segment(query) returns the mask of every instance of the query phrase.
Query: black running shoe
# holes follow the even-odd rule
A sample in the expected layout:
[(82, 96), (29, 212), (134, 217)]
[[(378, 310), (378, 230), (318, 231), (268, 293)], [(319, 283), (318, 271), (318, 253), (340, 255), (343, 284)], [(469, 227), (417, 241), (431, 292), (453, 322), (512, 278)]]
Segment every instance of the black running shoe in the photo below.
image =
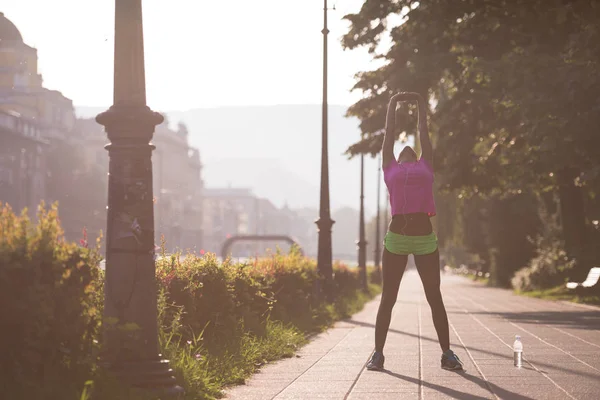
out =
[(383, 369), (385, 357), (384, 356), (381, 352), (375, 351), (366, 366), (367, 370), (381, 371)]
[(458, 356), (451, 350), (448, 350), (442, 354), (441, 361), (441, 368), (448, 370), (463, 370), (463, 365)]

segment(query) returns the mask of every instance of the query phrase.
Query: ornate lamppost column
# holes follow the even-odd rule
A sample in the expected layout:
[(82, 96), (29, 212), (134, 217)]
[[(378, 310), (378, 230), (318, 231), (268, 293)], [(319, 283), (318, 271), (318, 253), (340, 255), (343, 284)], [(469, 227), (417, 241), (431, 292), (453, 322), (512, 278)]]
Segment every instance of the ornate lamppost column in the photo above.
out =
[(155, 279), (153, 194), (151, 153), (154, 148), (150, 143), (156, 126), (163, 121), (163, 117), (146, 106), (144, 58), (141, 0), (115, 0), (114, 104), (108, 110), (98, 115), (95, 121), (104, 126), (110, 143), (105, 148), (110, 152), (106, 251), (105, 304), (104, 308), (105, 328), (103, 359), (109, 369), (122, 381), (133, 386), (162, 391), (172, 394), (183, 392), (182, 388), (177, 385), (168, 361), (160, 359), (158, 340), (157, 311), (157, 287)]
[(327, 0), (324, 0), (324, 27), (322, 31), (323, 35), (323, 91), (322, 114), (322, 142), (321, 165), (320, 205), (319, 218), (316, 222), (318, 229), (318, 245), (317, 268), (323, 282), (323, 293), (330, 302), (333, 297), (332, 277), (333, 273), (332, 262), (332, 226), (334, 222), (331, 218), (330, 209), (329, 177), (328, 160), (328, 118), (327, 87), (327, 36), (329, 32), (327, 25)]
[(357, 241), (358, 249), (358, 265), (361, 277), (361, 282), (364, 290), (368, 291), (368, 283), (366, 265), (366, 248), (367, 242), (365, 238), (364, 202), (364, 154), (361, 154), (360, 181), (360, 205), (359, 228), (359, 240)]

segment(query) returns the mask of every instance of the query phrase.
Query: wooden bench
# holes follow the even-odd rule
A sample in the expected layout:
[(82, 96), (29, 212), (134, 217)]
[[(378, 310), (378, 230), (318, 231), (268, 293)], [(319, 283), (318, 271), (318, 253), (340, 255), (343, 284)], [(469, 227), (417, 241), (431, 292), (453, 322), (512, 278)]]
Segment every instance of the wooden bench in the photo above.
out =
[(600, 267), (595, 267), (590, 269), (590, 270), (585, 281), (580, 283), (578, 282), (569, 282), (565, 285), (568, 289), (581, 290), (585, 290), (590, 289), (596, 286), (600, 280)]

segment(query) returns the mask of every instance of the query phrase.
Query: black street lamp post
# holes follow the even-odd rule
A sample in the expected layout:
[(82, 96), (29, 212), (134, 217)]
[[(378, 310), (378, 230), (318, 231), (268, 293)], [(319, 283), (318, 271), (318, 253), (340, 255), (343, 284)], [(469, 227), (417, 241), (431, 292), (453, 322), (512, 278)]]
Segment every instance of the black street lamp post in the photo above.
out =
[(177, 385), (167, 360), (162, 360), (159, 353), (157, 315), (157, 288), (155, 279), (153, 189), (151, 156), (154, 146), (150, 144), (156, 126), (163, 121), (163, 117), (146, 106), (142, 11), (141, 0), (115, 0), (114, 94), (113, 105), (95, 118), (104, 127), (110, 142), (106, 147), (109, 152), (109, 173), (104, 317), (105, 321), (105, 334), (103, 346), (103, 360), (109, 369), (123, 382), (135, 386), (171, 394), (182, 393), (182, 388)]
[(361, 276), (361, 282), (363, 286), (363, 290), (368, 291), (368, 283), (366, 265), (366, 248), (367, 242), (365, 238), (364, 202), (364, 154), (361, 154), (360, 181), (360, 205), (359, 228), (359, 240), (357, 241), (358, 249), (358, 265)]
[(328, 158), (328, 114), (327, 91), (327, 36), (329, 32), (327, 25), (327, 0), (324, 0), (324, 27), (322, 31), (323, 35), (323, 92), (322, 115), (322, 141), (321, 164), (320, 205), (319, 218), (316, 222), (318, 229), (318, 244), (317, 267), (323, 283), (322, 291), (326, 298), (331, 301), (333, 297), (332, 286), (333, 273), (332, 262), (332, 226), (334, 222), (331, 218), (330, 207), (329, 179)]

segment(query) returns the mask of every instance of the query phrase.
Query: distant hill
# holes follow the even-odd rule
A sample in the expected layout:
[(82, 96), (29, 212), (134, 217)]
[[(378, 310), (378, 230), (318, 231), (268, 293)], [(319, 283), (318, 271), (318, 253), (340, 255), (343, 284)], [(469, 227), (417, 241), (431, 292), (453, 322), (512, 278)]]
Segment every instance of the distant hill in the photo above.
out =
[(294, 208), (312, 207), (315, 203), (315, 193), (318, 193), (318, 187), (288, 169), (281, 160), (275, 159), (229, 158), (225, 158), (205, 163), (203, 175), (207, 187), (231, 186), (252, 188), (253, 192), (268, 199), (275, 204), (280, 205), (287, 203), (289, 207)]
[[(304, 207), (318, 208), (319, 202), (321, 144), (321, 105), (277, 105), (273, 106), (245, 106), (210, 108), (165, 112), (173, 125), (182, 120), (189, 126), (191, 144), (199, 149), (204, 166), (203, 177), (208, 187), (239, 186), (252, 188), (257, 195), (267, 198), (280, 207), (286, 202), (291, 208)], [(357, 119), (345, 117), (347, 106), (329, 105), (329, 155), (331, 206), (332, 210), (347, 207), (358, 209), (359, 193), (359, 159), (350, 160), (342, 153), (359, 138), (360, 132)], [(368, 158), (365, 163), (366, 171), (366, 215), (374, 214), (377, 166), (375, 160)], [(92, 117), (107, 108), (77, 107), (77, 114), (83, 117)]]

